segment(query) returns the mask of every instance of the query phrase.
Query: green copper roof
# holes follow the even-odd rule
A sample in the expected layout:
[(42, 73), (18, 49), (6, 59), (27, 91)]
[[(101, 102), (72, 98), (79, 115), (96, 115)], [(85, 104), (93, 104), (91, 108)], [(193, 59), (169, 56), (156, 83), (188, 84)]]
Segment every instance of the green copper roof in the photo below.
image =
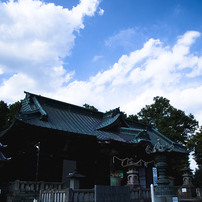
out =
[(62, 102), (41, 96), (25, 92), (26, 94), (25, 98), (21, 102), (21, 108), (16, 117), (17, 120), (24, 123), (39, 127), (52, 129), (65, 132), (63, 133), (80, 134), (94, 136), (99, 140), (111, 140), (128, 143), (137, 144), (142, 141), (149, 142), (153, 145), (155, 145), (157, 139), (161, 139), (164, 143), (169, 145), (174, 144), (175, 147), (174, 152), (180, 152), (185, 153), (187, 152), (186, 148), (175, 143), (170, 140), (151, 127), (151, 126), (132, 121), (124, 118), (122, 112), (117, 108), (105, 113), (93, 111), (85, 108)]

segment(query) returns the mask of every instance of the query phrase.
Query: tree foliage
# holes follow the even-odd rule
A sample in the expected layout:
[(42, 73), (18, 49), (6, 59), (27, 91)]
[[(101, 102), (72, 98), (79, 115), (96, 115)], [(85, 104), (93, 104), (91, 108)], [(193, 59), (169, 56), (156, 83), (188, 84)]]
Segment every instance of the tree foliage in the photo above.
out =
[(10, 126), (13, 121), (18, 109), (20, 103), (19, 101), (14, 103), (15, 104), (7, 105), (8, 104), (3, 101), (0, 101), (0, 131), (4, 130)]
[(85, 103), (83, 106), (84, 107), (91, 110), (98, 111), (98, 109), (91, 105)]
[(136, 115), (130, 115), (126, 118), (131, 120), (134, 121), (138, 121), (138, 116)]
[(7, 105), (8, 104), (3, 101), (0, 101), (0, 131), (4, 130), (5, 128), (5, 126), (7, 122), (9, 110)]
[(202, 125), (197, 133), (196, 131), (196, 134), (193, 136), (191, 138), (189, 142), (189, 147), (192, 148), (193, 152), (194, 151), (193, 155), (196, 162), (197, 162), (198, 166), (202, 168)]
[(154, 103), (150, 105), (146, 105), (146, 107), (141, 109), (141, 111), (137, 114), (138, 118), (139, 121), (144, 123), (146, 124), (150, 124), (157, 128), (160, 133), (161, 133), (173, 141), (187, 146), (187, 142), (190, 138), (192, 134), (193, 135), (198, 127), (198, 120), (197, 122), (192, 114), (186, 115), (184, 111), (175, 108), (171, 105), (169, 100), (165, 98), (157, 96), (158, 97), (154, 97)]
[(193, 184), (196, 186), (194, 187), (201, 188), (202, 188), (202, 167), (199, 167), (199, 169), (196, 169), (195, 174), (193, 180)]

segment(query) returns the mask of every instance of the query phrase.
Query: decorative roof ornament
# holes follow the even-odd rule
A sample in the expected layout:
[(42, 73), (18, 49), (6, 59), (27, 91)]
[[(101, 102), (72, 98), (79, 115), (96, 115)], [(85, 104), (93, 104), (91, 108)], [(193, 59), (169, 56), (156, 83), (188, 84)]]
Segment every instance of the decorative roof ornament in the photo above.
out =
[(148, 146), (147, 146), (145, 150), (145, 152), (149, 154), (154, 153), (161, 152), (159, 153), (166, 152), (170, 152), (174, 150), (174, 147), (173, 142), (169, 147), (166, 143), (166, 145), (161, 144), (160, 139), (157, 139), (157, 142), (153, 148), (152, 150), (149, 144)]
[(0, 150), (2, 148), (6, 148), (8, 146), (6, 145), (2, 145), (4, 144), (0, 143)]
[(2, 145), (4, 144), (0, 143), (0, 162), (8, 161), (12, 158), (6, 158), (4, 154), (2, 153), (1, 149), (5, 148), (8, 146), (6, 145)]
[(86, 176), (79, 174), (77, 168), (75, 168), (73, 173), (69, 173), (69, 175), (65, 177), (70, 178), (81, 178)]

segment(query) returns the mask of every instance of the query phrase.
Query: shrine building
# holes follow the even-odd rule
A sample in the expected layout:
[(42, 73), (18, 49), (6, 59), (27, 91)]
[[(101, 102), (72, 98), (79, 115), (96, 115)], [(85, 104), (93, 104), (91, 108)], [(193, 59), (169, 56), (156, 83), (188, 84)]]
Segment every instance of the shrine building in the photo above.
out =
[[(36, 180), (36, 171), (38, 168), (37, 179), (38, 181), (42, 180), (48, 182), (65, 182), (69, 187), (69, 173), (73, 173), (76, 167), (79, 174), (83, 176), (80, 180), (80, 188), (90, 189), (97, 185), (110, 185), (110, 177), (117, 174), (121, 175), (121, 185), (131, 185), (127, 177), (130, 173), (130, 168), (137, 167), (136, 173), (138, 178), (133, 186), (139, 186), (145, 188), (149, 188), (150, 184), (154, 184), (153, 168), (155, 165), (155, 156), (154, 145), (158, 152), (165, 150), (175, 155), (188, 155), (187, 148), (170, 140), (151, 126), (130, 120), (125, 118), (122, 112), (117, 108), (104, 113), (103, 112), (95, 111), (82, 107), (26, 92), (25, 97), (21, 102), (14, 121), (10, 127), (4, 131), (0, 132), (0, 142), (7, 146), (4, 155), (13, 158), (1, 168), (1, 182), (6, 182), (18, 180), (25, 181), (32, 181)], [(37, 157), (36, 145), (40, 146), (39, 156)]]

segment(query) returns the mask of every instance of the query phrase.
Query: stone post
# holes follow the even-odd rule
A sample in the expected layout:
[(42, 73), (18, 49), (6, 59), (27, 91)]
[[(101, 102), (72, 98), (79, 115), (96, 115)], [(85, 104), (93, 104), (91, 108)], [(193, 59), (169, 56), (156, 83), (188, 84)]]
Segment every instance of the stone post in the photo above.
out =
[(45, 186), (44, 188), (44, 181), (41, 181), (40, 188), (40, 190), (44, 190)]
[(14, 192), (15, 194), (19, 194), (20, 192), (20, 180), (15, 180), (14, 185)]
[(65, 191), (65, 202), (72, 202), (73, 194), (73, 190), (71, 188), (67, 188)]

